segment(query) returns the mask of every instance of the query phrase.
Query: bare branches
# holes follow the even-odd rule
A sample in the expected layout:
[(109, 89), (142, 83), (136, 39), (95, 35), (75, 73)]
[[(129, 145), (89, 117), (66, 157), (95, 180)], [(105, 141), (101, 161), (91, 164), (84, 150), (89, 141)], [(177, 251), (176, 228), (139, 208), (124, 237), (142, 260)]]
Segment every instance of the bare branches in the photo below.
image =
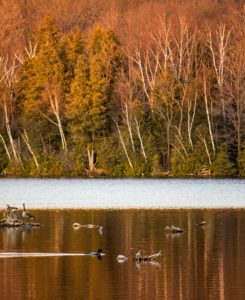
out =
[(222, 107), (223, 117), (225, 121), (225, 104), (224, 100), (223, 89), (225, 70), (225, 64), (227, 57), (229, 42), (230, 38), (231, 30), (227, 30), (225, 25), (221, 24), (218, 28), (215, 35), (216, 39), (213, 38), (211, 30), (209, 33), (208, 44), (208, 45), (210, 49), (212, 57), (214, 72), (215, 70), (216, 77), (218, 84), (222, 105)]
[(36, 56), (37, 46), (38, 44), (36, 43), (33, 45), (30, 40), (29, 43), (28, 47), (25, 47), (24, 50), (25, 55), (18, 53), (15, 53), (15, 57), (20, 64), (24, 64), (25, 58), (26, 55), (26, 58), (27, 56), (30, 60), (35, 58)]
[(56, 122), (54, 121), (46, 115), (45, 117), (52, 123), (58, 127), (59, 131), (63, 150), (67, 151), (67, 144), (65, 136), (61, 119), (60, 110), (60, 98), (61, 96), (59, 92), (59, 87), (53, 86), (55, 87), (49, 86), (47, 86), (47, 94), (48, 96), (51, 109), (51, 111), (54, 115), (56, 119)]
[(5, 86), (9, 89), (13, 84), (16, 80), (16, 71), (17, 65), (14, 59), (10, 63), (8, 57), (0, 57), (0, 83), (3, 82)]
[(142, 84), (142, 86), (143, 90), (151, 108), (153, 109), (154, 105), (153, 100), (153, 96), (152, 94), (156, 83), (158, 72), (160, 68), (160, 53), (159, 49), (150, 48), (150, 49), (143, 50), (139, 48), (135, 50), (133, 55), (128, 57), (134, 62), (135, 62), (138, 67), (139, 71), (139, 78)]

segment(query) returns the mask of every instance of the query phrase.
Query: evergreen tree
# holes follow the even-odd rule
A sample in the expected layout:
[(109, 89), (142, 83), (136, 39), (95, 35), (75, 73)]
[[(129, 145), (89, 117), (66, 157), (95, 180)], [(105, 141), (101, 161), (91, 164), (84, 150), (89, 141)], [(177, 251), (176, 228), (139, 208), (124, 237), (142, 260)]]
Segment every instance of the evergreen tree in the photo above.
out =
[(66, 116), (69, 122), (69, 130), (74, 144), (81, 148), (82, 148), (82, 145), (89, 143), (91, 140), (91, 122), (90, 109), (91, 103), (90, 94), (89, 67), (86, 58), (81, 55), (78, 58), (75, 70), (75, 77), (71, 85), (71, 91), (68, 96), (66, 108)]
[(240, 154), (238, 158), (239, 176), (240, 175), (241, 177), (245, 177), (245, 149), (243, 148), (240, 152)]
[(236, 174), (236, 170), (234, 165), (230, 160), (228, 156), (224, 145), (223, 145), (218, 152), (216, 158), (213, 162), (211, 166), (211, 169), (213, 173), (213, 176), (218, 177), (231, 177), (235, 175)]
[(60, 56), (64, 64), (64, 84), (65, 92), (68, 93), (70, 92), (70, 87), (71, 83), (74, 78), (75, 74), (75, 69), (77, 62), (78, 57), (81, 55), (85, 54), (85, 44), (81, 30), (77, 28), (73, 31), (63, 36), (61, 40), (61, 47)]
[(82, 152), (87, 154), (87, 162), (89, 170), (93, 171), (98, 160), (98, 151), (100, 142), (111, 132), (110, 125), (110, 111), (112, 107), (112, 94), (115, 74), (120, 62), (120, 57), (117, 40), (112, 32), (104, 30), (99, 27), (94, 30), (89, 37), (88, 42), (88, 54), (79, 56), (75, 71), (75, 78), (71, 85), (71, 92), (68, 97), (67, 112), (67, 117), (70, 123), (69, 129), (73, 140)]

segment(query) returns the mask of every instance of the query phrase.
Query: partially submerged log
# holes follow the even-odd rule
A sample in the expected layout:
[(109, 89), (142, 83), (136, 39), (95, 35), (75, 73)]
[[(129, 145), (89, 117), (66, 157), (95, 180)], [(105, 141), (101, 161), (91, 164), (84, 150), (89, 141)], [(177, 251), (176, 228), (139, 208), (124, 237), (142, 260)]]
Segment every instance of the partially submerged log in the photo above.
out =
[(25, 222), (19, 219), (15, 219), (7, 218), (8, 219), (4, 219), (0, 220), (0, 227), (38, 227), (42, 224), (39, 223)]
[(144, 262), (148, 261), (148, 262), (156, 260), (158, 256), (159, 257), (161, 254), (161, 250), (157, 253), (155, 253), (151, 255), (146, 256), (142, 256), (140, 252), (140, 251), (136, 253), (134, 260), (135, 261), (138, 263), (141, 262), (145, 261)]
[(165, 230), (169, 231), (173, 233), (183, 233), (184, 231), (182, 228), (172, 225), (168, 226), (167, 227), (166, 225)]

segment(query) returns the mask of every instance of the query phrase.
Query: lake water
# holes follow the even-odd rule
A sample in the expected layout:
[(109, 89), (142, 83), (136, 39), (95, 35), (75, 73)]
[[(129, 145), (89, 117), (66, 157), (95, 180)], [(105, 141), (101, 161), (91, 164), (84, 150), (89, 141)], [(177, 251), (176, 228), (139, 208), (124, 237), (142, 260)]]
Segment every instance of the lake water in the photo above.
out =
[[(0, 299), (107, 299), (226, 299), (245, 299), (245, 213), (243, 198), (245, 193), (244, 180), (65, 180), (1, 179), (0, 184), (0, 208), (4, 209), (7, 203), (20, 207), (24, 201), (41, 225), (39, 228), (0, 228), (0, 268), (2, 276), (0, 282)], [(154, 262), (146, 262), (136, 263), (133, 259), (139, 249), (143, 255), (148, 255), (161, 251), (162, 255)], [(104, 227), (101, 233), (98, 229), (81, 228), (76, 230), (71, 226), (75, 221), (84, 224), (96, 224)], [(181, 234), (172, 234), (163, 229), (171, 223), (186, 230)], [(100, 261), (97, 257), (77, 255), (100, 249), (106, 254)], [(127, 261), (119, 263), (116, 258), (120, 254), (127, 256)], [(195, 226), (202, 220), (206, 221), (206, 227)], [(185, 209), (169, 209), (173, 207)]]

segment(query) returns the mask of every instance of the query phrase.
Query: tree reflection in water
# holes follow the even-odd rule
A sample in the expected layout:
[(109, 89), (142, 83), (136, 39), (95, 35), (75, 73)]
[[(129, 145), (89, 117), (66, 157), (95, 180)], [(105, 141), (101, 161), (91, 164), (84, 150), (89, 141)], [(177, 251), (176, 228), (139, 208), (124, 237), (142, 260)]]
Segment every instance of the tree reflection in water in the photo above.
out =
[[(1, 252), (34, 253), (57, 253), (62, 255), (50, 256), (5, 258), (0, 256), (0, 266), (3, 276), (0, 282), (0, 294), (3, 299), (24, 299), (27, 290), (29, 299), (110, 299), (118, 298), (125, 299), (245, 299), (245, 280), (243, 275), (245, 267), (245, 233), (243, 229), (245, 225), (245, 210), (102, 210), (50, 210), (46, 211), (38, 210), (34, 213), (43, 225), (39, 228), (0, 228), (0, 244)], [(103, 228), (103, 235), (98, 234), (98, 230), (74, 230), (71, 225), (81, 219), (83, 224), (101, 224)], [(142, 255), (152, 254), (161, 250), (161, 255), (155, 261), (135, 262), (133, 258), (140, 248)], [(88, 253), (101, 247), (106, 254), (101, 261), (90, 256), (77, 256), (82, 253)], [(182, 234), (174, 234), (168, 233), (163, 229), (170, 224), (175, 224), (186, 231)], [(128, 259), (125, 264), (118, 263), (116, 258), (122, 252)], [(195, 226), (203, 220), (207, 221), (205, 226)], [(62, 254), (78, 254), (72, 256)]]

